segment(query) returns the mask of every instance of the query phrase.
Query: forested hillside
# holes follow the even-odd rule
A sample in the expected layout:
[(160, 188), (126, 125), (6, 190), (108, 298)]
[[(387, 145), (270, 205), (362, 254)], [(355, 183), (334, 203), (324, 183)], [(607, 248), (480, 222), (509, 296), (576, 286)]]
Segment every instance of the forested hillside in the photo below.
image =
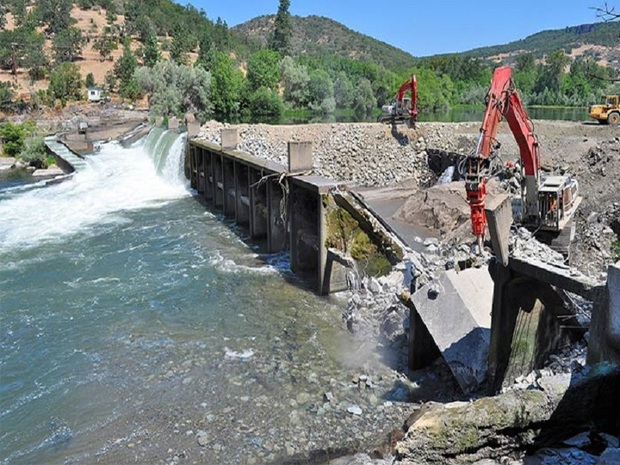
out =
[(605, 92), (618, 92), (619, 71), (602, 58), (618, 53), (617, 43), (606, 46), (620, 26), (617, 22), (540, 33), (508, 46), (489, 47), (468, 53), (416, 58), (394, 47), (354, 31), (330, 19), (316, 16), (301, 18), (289, 15), (290, 0), (280, 0), (277, 15), (261, 17), (230, 30), (224, 18), (208, 18), (206, 11), (164, 0), (4, 0), (0, 5), (0, 108), (3, 112), (26, 112), (40, 107), (61, 106), (70, 101), (85, 99), (85, 86), (100, 86), (109, 98), (147, 102), (154, 113), (171, 116), (194, 110), (201, 119), (276, 118), (285, 111), (329, 114), (342, 109), (366, 116), (393, 98), (401, 83), (416, 73), (418, 80), (420, 111), (429, 112), (465, 104), (483, 104), (493, 69), (503, 58), (513, 65), (515, 82), (526, 104), (561, 105), (585, 105)]

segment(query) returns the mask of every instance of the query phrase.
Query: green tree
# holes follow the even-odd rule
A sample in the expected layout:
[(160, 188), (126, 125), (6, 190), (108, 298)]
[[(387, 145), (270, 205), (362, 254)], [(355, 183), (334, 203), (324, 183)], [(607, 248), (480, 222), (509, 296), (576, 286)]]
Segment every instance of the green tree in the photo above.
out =
[(96, 41), (93, 45), (94, 50), (98, 51), (103, 61), (110, 56), (113, 51), (118, 49), (118, 43), (117, 38), (107, 33), (106, 33)]
[(31, 135), (24, 138), (23, 145), (18, 155), (19, 158), (33, 166), (40, 168), (47, 167), (48, 154), (44, 139), (41, 135)]
[(52, 101), (58, 99), (64, 103), (69, 100), (80, 100), (82, 97), (82, 80), (79, 68), (75, 63), (66, 62), (61, 64), (54, 70), (50, 74), (50, 83), (48, 89), (49, 96)]
[(92, 72), (90, 73), (88, 73), (85, 80), (85, 84), (87, 88), (90, 87), (94, 87), (96, 84), (94, 76)]
[(248, 109), (251, 115), (255, 117), (265, 116), (278, 118), (282, 115), (284, 108), (282, 100), (279, 94), (270, 88), (262, 87), (251, 93), (248, 99)]
[(163, 116), (172, 116), (181, 115), (190, 111), (196, 113), (199, 118), (204, 120), (211, 110), (210, 94), (211, 76), (207, 71), (200, 67), (194, 68), (168, 61), (160, 61), (152, 68), (144, 67), (138, 68), (135, 73), (135, 79), (141, 90), (149, 95), (149, 104), (151, 109), (155, 114)]
[(310, 79), (307, 67), (296, 63), (290, 56), (285, 56), (281, 65), (281, 72), (284, 89), (284, 100), (293, 107), (303, 107), (307, 105), (309, 97), (309, 89), (308, 87)]
[(558, 50), (551, 53), (547, 56), (545, 65), (540, 69), (535, 87), (536, 92), (542, 92), (546, 89), (550, 92), (559, 92), (564, 78), (566, 75), (566, 68), (570, 62), (570, 58), (562, 50)]
[(361, 78), (356, 87), (357, 90), (353, 100), (353, 108), (358, 115), (365, 116), (369, 115), (376, 107), (376, 99), (370, 81), (365, 78)]
[(533, 91), (537, 77), (536, 65), (534, 55), (531, 53), (524, 53), (516, 57), (516, 64), (514, 78), (517, 88), (521, 94), (528, 94)]
[(12, 107), (13, 100), (14, 94), (12, 83), (8, 81), (2, 81), (0, 84), (0, 111), (10, 111)]
[(143, 64), (148, 67), (152, 67), (161, 60), (161, 53), (160, 53), (156, 36), (154, 34), (150, 34), (148, 37), (144, 47)]
[(2, 139), (3, 145), (3, 155), (7, 157), (16, 157), (23, 148), (24, 142), (28, 132), (23, 125), (10, 122), (0, 124), (0, 139)]
[(354, 95), (355, 90), (348, 76), (345, 71), (340, 71), (337, 75), (334, 84), (334, 95), (337, 108), (343, 109), (347, 109), (352, 107)]
[(199, 50), (197, 62), (196, 64), (203, 67), (207, 70), (211, 70), (214, 66), (216, 61), (216, 51), (210, 34), (206, 33), (202, 34), (199, 44)]
[(211, 99), (214, 111), (218, 114), (226, 116), (232, 116), (238, 112), (241, 98), (241, 90), (243, 87), (244, 77), (242, 72), (236, 68), (232, 59), (226, 54), (222, 52), (217, 52), (215, 65), (212, 71)]
[(279, 0), (279, 6), (274, 23), (274, 32), (270, 44), (270, 48), (275, 51), (280, 53), (283, 57), (291, 54), (291, 45), (292, 31), (291, 16), (289, 11), (290, 5), (290, 0)]
[(335, 110), (336, 104), (334, 97), (334, 88), (333, 83), (329, 75), (325, 70), (317, 69), (310, 73), (308, 86), (309, 94), (309, 105), (312, 110), (321, 111), (324, 113), (331, 113)]
[(133, 52), (132, 53), (128, 40), (124, 44), (123, 54), (116, 63), (114, 67), (114, 73), (119, 82), (119, 94), (127, 96), (135, 90), (135, 86), (133, 82), (134, 73), (138, 66), (138, 62)]
[(54, 54), (54, 58), (57, 63), (75, 61), (81, 54), (85, 39), (82, 34), (80, 29), (76, 27), (69, 27), (62, 30), (55, 35), (52, 41), (52, 49)]
[(0, 30), (4, 29), (6, 25), (6, 20), (7, 6), (3, 4), (5, 3), (0, 3)]
[(276, 90), (280, 81), (280, 64), (281, 58), (280, 54), (269, 49), (262, 49), (250, 56), (248, 61), (246, 78), (251, 92), (264, 87), (272, 90)]
[(76, 21), (71, 17), (72, 0), (38, 0), (37, 5), (37, 15), (43, 23), (47, 25), (47, 32), (56, 34), (69, 27), (69, 26)]

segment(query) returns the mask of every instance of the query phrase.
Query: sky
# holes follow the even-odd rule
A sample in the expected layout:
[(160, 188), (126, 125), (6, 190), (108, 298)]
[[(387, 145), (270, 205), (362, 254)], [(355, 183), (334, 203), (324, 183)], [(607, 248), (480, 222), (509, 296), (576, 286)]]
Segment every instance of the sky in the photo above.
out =
[[(290, 0), (290, 14), (301, 16), (315, 15), (328, 17), (352, 29), (397, 47), (416, 56), (424, 56), (443, 53), (460, 52), (483, 46), (504, 44), (544, 30), (556, 29), (599, 21), (593, 8), (603, 6), (606, 0), (402, 0), (398, 2), (387, 0)], [(258, 16), (277, 13), (279, 0), (174, 0), (183, 5), (190, 3), (206, 12), (207, 17), (215, 21), (219, 16), (232, 27)], [(620, 8), (620, 0), (607, 0), (608, 5)]]

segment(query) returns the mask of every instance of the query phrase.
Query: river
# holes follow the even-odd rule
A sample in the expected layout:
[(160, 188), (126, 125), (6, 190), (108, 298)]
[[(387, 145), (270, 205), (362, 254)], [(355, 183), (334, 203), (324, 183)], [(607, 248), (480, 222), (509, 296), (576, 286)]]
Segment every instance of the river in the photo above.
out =
[[(393, 428), (401, 425), (409, 409), (407, 391), (374, 345), (351, 337), (340, 322), (347, 295), (320, 298), (288, 272), (288, 256), (263, 254), (248, 242), (244, 231), (197, 203), (181, 174), (183, 138), (158, 131), (128, 150), (114, 143), (103, 144), (101, 151), (86, 157), (87, 167), (63, 183), (47, 186), (22, 179), (0, 179), (0, 464), (146, 463), (266, 463), (286, 457), (306, 457), (314, 451), (370, 448)], [(374, 381), (363, 386), (355, 378), (364, 373)]]

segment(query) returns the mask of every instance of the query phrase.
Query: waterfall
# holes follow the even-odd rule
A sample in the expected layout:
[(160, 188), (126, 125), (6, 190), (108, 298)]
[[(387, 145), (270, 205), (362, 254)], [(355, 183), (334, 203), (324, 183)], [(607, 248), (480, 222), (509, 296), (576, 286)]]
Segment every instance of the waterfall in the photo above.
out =
[(183, 164), (186, 141), (186, 134), (180, 134), (157, 127), (151, 130), (143, 142), (143, 148), (153, 161), (156, 172), (168, 182), (172, 184), (184, 184), (186, 183), (183, 173)]

